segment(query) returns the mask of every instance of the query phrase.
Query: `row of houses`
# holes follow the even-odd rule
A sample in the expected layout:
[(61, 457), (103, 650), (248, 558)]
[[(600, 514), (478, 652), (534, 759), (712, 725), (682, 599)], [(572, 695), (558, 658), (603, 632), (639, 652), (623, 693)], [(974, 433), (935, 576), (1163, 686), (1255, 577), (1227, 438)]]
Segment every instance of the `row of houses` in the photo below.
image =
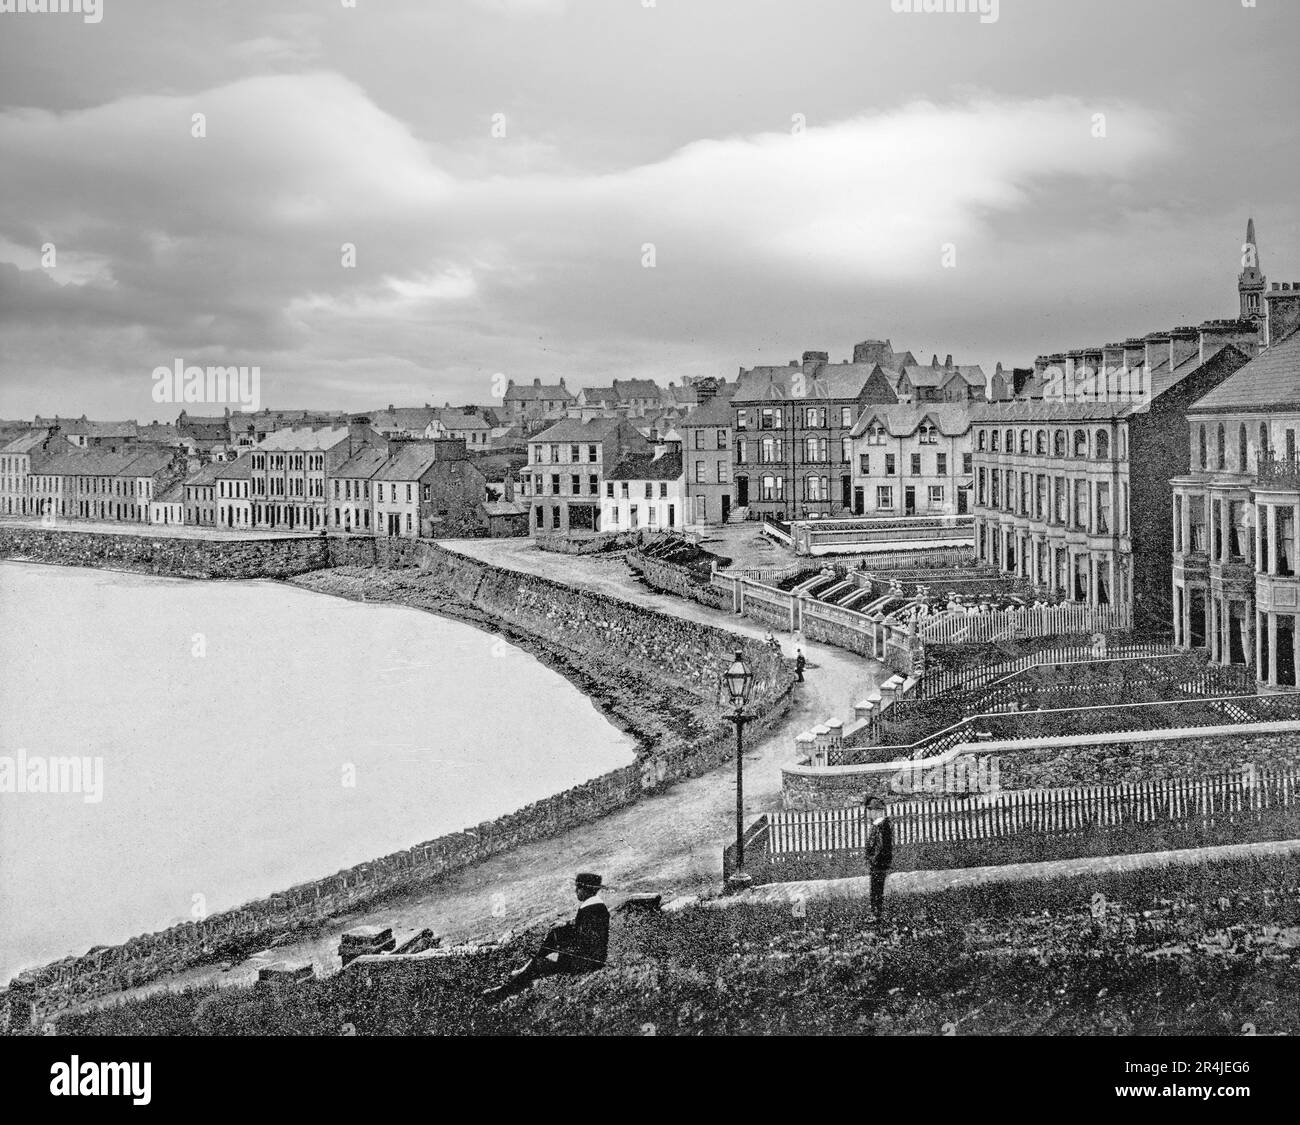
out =
[[(654, 425), (619, 414), (564, 418), (530, 436), (521, 492), (532, 508), (529, 525), (536, 531), (613, 529), (604, 511), (608, 481), (624, 482), (611, 472), (621, 461), (643, 457), (647, 448), (663, 443), (680, 457), (679, 498), (655, 519), (671, 514), (674, 527), (716, 526), (742, 517), (784, 519), (837, 516), (963, 515), (971, 511), (973, 480), (971, 421), (975, 405), (1008, 394), (1012, 382), (999, 365), (989, 378), (979, 366), (954, 365), (952, 357), (917, 366), (910, 352), (897, 353), (888, 340), (858, 343), (853, 360), (831, 365), (825, 352), (810, 352), (788, 366), (742, 369), (734, 385), (703, 379), (691, 385), (698, 403), (679, 416), (657, 419)], [(621, 510), (622, 527), (634, 513)]]
[(1008, 401), (981, 405), (974, 416), (975, 536), (977, 557), (1043, 591), (1084, 604), (1127, 606), (1139, 626), (1171, 629), (1176, 645), (1205, 650), (1214, 663), (1251, 666), (1261, 687), (1300, 687), (1300, 584), (1296, 537), (1300, 521), (1300, 463), (1295, 446), (1300, 425), (1300, 283), (1268, 283), (1261, 271), (1253, 222), (1248, 224), (1246, 265), (1238, 277), (1238, 316), (1126, 338), (1120, 342), (1037, 357), (1033, 371)]
[(195, 465), (182, 450), (131, 448), (118, 451), (73, 447), (56, 431), (31, 431), (0, 447), (0, 512), (7, 515), (139, 524), (177, 524), (228, 530), (335, 531), (408, 537), (523, 534), (527, 511), (512, 499), (490, 489), (488, 479), (469, 456), (465, 438), (388, 438), (363, 421), (324, 427), (300, 426), (276, 431), (234, 460)]

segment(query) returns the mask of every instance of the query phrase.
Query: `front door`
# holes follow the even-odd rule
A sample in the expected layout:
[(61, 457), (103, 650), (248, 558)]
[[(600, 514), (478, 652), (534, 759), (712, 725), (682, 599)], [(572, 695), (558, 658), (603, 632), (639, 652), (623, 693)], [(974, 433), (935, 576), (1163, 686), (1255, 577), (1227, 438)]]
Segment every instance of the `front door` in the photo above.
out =
[(749, 486), (748, 477), (737, 477), (736, 484), (736, 503), (738, 507), (748, 507), (749, 503), (748, 490)]
[(904, 492), (904, 512), (906, 516), (911, 516), (915, 515), (916, 501), (916, 491), (914, 487), (908, 486)]
[(727, 523), (729, 518), (731, 502), (730, 496), (724, 494), (721, 498), (721, 515), (722, 523)]
[(841, 478), (841, 507), (847, 511), (851, 505), (851, 479), (848, 475)]
[(957, 490), (957, 500), (958, 504), (957, 515), (964, 515), (968, 513), (968, 491), (962, 487)]
[(854, 495), (853, 510), (855, 515), (860, 516), (864, 515), (865, 511), (865, 495), (863, 487), (859, 486), (854, 488)]

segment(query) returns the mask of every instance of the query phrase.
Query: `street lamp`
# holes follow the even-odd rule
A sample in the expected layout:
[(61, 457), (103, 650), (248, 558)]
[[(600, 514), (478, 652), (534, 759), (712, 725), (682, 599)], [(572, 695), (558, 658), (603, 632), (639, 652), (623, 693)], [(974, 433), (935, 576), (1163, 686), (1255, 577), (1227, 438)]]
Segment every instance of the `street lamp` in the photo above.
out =
[(736, 727), (736, 873), (741, 872), (744, 863), (743, 824), (744, 809), (743, 790), (743, 750), (742, 737), (743, 725), (750, 718), (743, 709), (748, 701), (754, 677), (751, 667), (743, 660), (741, 650), (736, 650), (735, 659), (724, 674), (723, 678), (734, 710), (728, 717)]

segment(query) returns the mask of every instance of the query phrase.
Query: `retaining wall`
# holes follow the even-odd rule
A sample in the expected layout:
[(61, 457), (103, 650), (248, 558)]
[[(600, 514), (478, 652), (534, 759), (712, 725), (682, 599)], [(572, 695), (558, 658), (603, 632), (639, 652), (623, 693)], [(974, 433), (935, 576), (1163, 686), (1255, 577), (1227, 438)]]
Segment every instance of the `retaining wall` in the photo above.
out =
[(618, 723), (638, 738), (637, 762), (491, 821), (435, 839), (213, 916), (22, 973), (0, 996), (0, 1012), (10, 1000), (30, 1018), (207, 962), (241, 958), (290, 933), (410, 890), (513, 848), (562, 833), (729, 760), (735, 737), (724, 719), (718, 677), (740, 647), (755, 670), (752, 732), (770, 726), (788, 707), (793, 676), (786, 664), (762, 646), (715, 627), (666, 616), (619, 600), (460, 556), (426, 541), (378, 538), (281, 539), (248, 541), (160, 540), (93, 533), (0, 528), (0, 557), (74, 565), (120, 568), (181, 577), (267, 578), (296, 576), (293, 584), (323, 592), (410, 605), (475, 623), (520, 644), (576, 682)]
[[(1279, 723), (1030, 740), (962, 744), (938, 756), (922, 760), (881, 761), (853, 766), (819, 767), (798, 763), (783, 767), (783, 808), (804, 811), (845, 807), (860, 802), (864, 794), (913, 799), (927, 795), (946, 796), (967, 791), (949, 780), (983, 778), (996, 774), (998, 787), (1005, 790), (1068, 788), (1087, 785), (1110, 785), (1176, 778), (1196, 778), (1235, 770), (1252, 764), (1262, 771), (1300, 767), (1300, 721)], [(951, 768), (963, 758), (975, 758), (975, 766)], [(982, 762), (985, 758), (997, 759), (995, 772)]]

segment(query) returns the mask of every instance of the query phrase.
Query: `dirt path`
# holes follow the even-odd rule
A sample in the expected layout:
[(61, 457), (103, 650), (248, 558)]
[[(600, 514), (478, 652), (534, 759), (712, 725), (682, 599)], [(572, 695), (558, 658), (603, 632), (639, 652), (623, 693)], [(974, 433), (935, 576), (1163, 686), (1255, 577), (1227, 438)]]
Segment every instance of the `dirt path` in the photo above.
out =
[[(601, 872), (612, 889), (608, 897), (612, 903), (629, 893), (696, 894), (716, 890), (721, 880), (721, 852), (734, 836), (735, 769), (729, 764), (702, 777), (682, 781), (667, 791), (551, 840), (519, 848), (458, 873), (420, 893), (359, 914), (330, 921), (318, 937), (277, 947), (224, 973), (209, 965), (137, 989), (95, 999), (96, 1005), (163, 989), (195, 984), (247, 984), (256, 978), (258, 967), (279, 959), (311, 960), (321, 973), (337, 970), (337, 944), (342, 931), (361, 924), (392, 926), (398, 941), (427, 927), (450, 941), (493, 936), (572, 909), (571, 877), (580, 869)], [(852, 706), (877, 680), (881, 667), (874, 661), (820, 644), (803, 646), (809, 664), (805, 684), (795, 686), (794, 705), (784, 721), (759, 743), (745, 747), (745, 806), (752, 817), (780, 806), (780, 767), (792, 758), (794, 736), (829, 717), (851, 718)], [(448, 541), (443, 546), (496, 565), (539, 575), (623, 599), (671, 615), (704, 622), (761, 640), (766, 628), (742, 618), (650, 590), (633, 577), (622, 559), (548, 554), (537, 550), (527, 539)], [(787, 656), (794, 653), (788, 636), (781, 639)]]

